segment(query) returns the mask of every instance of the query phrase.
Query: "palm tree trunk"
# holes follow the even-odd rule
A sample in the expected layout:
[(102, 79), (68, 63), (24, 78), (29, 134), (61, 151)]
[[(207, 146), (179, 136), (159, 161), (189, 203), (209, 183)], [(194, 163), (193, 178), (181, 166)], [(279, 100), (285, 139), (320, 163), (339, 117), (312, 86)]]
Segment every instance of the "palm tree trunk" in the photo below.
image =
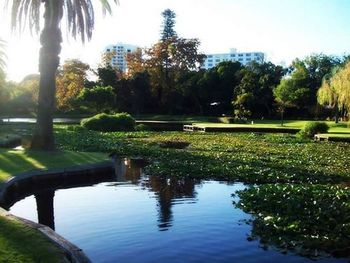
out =
[(40, 74), (39, 92), (36, 128), (31, 147), (32, 149), (47, 150), (51, 151), (55, 149), (55, 145), (53, 133), (53, 115), (55, 107), (56, 79), (56, 74), (60, 59), (59, 56), (61, 50), (62, 34), (59, 26), (63, 13), (63, 0), (43, 0), (45, 5), (45, 12), (44, 16), (45, 22), (44, 28), (41, 34), (40, 41), (42, 46), (40, 50), (39, 70)]

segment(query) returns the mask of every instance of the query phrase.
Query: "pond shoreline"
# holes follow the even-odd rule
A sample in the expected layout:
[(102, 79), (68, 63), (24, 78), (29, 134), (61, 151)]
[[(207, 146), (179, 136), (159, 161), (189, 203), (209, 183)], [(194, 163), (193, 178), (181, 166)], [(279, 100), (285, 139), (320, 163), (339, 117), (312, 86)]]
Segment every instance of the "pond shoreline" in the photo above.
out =
[(92, 262), (81, 249), (58, 234), (50, 228), (41, 224), (35, 223), (29, 220), (15, 216), (10, 213), (3, 208), (6, 201), (6, 196), (11, 188), (15, 188), (22, 184), (27, 184), (28, 182), (32, 182), (50, 179), (70, 177), (75, 176), (75, 177), (85, 175), (83, 174), (96, 175), (102, 173), (110, 172), (114, 171), (113, 161), (104, 162), (93, 164), (77, 166), (73, 167), (40, 171), (29, 172), (20, 174), (15, 177), (12, 177), (0, 186), (0, 216), (7, 218), (9, 220), (15, 220), (41, 233), (63, 252), (69, 262), (86, 263)]

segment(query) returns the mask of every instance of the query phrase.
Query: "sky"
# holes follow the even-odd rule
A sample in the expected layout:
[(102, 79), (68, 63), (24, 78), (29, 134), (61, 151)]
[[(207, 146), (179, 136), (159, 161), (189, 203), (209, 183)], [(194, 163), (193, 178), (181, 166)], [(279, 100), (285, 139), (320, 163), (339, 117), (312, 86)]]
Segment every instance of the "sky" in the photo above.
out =
[[(100, 9), (98, 0), (92, 0), (96, 7), (96, 15), (95, 28), (91, 41), (83, 45), (78, 41), (68, 37), (64, 33), (64, 43), (62, 44), (61, 63), (68, 59), (79, 59), (93, 67), (99, 63), (104, 47), (111, 44), (120, 43), (132, 44), (142, 47), (148, 47), (157, 42), (160, 37), (162, 19), (161, 12), (170, 7), (176, 14), (176, 21), (175, 30), (180, 37), (189, 38), (197, 38), (201, 41), (200, 51), (204, 53), (228, 53), (231, 48), (235, 48), (240, 52), (264, 52), (268, 61), (278, 64), (289, 65), (294, 58), (303, 58), (313, 53), (322, 53), (330, 55), (341, 55), (350, 54), (350, 0), (146, 0), (119, 0), (119, 5), (114, 7), (112, 16), (103, 17)], [(8, 17), (2, 16), (0, 23), (0, 37), (7, 42), (7, 79), (20, 81), (25, 75), (38, 72), (39, 36), (25, 32), (21, 34), (11, 33)]]

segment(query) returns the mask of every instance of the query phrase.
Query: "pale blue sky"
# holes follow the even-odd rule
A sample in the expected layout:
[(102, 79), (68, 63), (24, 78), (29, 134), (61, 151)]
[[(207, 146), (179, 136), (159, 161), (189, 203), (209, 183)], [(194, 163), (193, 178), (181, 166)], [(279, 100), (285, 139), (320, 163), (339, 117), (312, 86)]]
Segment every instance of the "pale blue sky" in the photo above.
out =
[[(206, 53), (226, 53), (231, 48), (236, 48), (240, 51), (261, 51), (266, 53), (268, 59), (275, 63), (285, 62), (287, 65), (296, 57), (302, 58), (312, 53), (320, 53), (340, 55), (350, 53), (350, 0), (185, 0), (120, 0), (120, 5), (114, 9), (113, 17), (102, 18), (97, 10), (96, 29), (91, 42), (83, 46), (72, 40), (65, 40), (62, 52), (62, 60), (69, 58), (78, 58), (92, 65), (97, 65), (101, 52), (106, 45), (121, 42), (147, 47), (158, 40), (162, 18), (160, 14), (166, 7), (174, 10), (177, 15), (175, 28), (179, 36), (198, 38), (202, 42), (200, 50)], [(37, 44), (38, 38), (25, 34), (19, 38), (9, 34), (8, 25), (2, 18), (0, 26), (0, 36), (8, 41), (8, 74), (10, 79), (18, 80), (27, 74), (36, 72), (39, 46)]]

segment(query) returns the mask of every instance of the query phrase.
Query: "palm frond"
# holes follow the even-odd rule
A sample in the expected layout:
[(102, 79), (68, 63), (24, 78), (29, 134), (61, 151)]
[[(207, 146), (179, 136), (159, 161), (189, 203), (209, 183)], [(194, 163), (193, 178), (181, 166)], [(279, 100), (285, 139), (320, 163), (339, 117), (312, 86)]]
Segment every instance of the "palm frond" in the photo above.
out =
[(4, 40), (0, 39), (0, 72), (4, 72), (6, 65), (6, 58), (7, 58), (5, 50), (6, 44), (6, 42)]
[[(92, 0), (63, 0), (62, 3), (68, 31), (75, 39), (80, 35), (82, 42), (91, 38), (94, 27), (94, 10)], [(41, 4), (52, 1), (58, 1), (56, 0), (5, 0), (5, 6), (11, 8), (11, 23), (12, 29), (22, 31), (27, 27), (31, 30), (29, 31), (37, 33), (40, 31), (40, 23), (43, 16), (42, 13)], [(118, 4), (118, 0), (100, 0), (102, 8), (103, 14), (112, 13), (112, 7), (111, 3)]]

